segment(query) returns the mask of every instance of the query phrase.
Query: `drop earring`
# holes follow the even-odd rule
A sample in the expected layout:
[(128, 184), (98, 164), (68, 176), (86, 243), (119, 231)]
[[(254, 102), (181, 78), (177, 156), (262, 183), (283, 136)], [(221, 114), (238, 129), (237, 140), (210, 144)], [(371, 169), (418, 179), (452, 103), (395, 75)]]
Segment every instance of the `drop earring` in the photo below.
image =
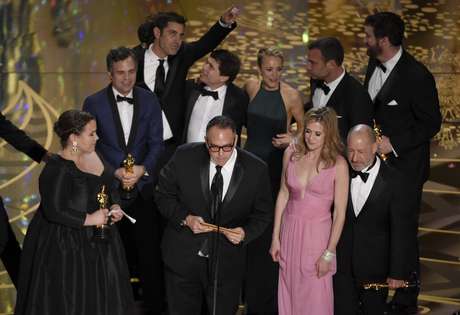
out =
[(78, 142), (74, 141), (72, 143), (72, 153), (77, 153), (78, 151), (77, 143)]

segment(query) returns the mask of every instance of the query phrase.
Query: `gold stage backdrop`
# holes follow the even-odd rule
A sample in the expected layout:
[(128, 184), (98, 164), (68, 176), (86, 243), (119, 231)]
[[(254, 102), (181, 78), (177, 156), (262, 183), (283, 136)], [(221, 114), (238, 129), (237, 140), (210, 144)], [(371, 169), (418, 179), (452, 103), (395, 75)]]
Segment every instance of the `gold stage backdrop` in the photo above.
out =
[[(58, 151), (58, 142), (52, 132), (52, 125), (59, 113), (70, 108), (80, 108), (84, 98), (108, 83), (105, 68), (105, 55), (112, 46), (137, 46), (137, 28), (147, 14), (161, 10), (175, 10), (188, 17), (187, 40), (195, 40), (211, 26), (225, 9), (234, 3), (242, 9), (239, 24), (222, 46), (237, 53), (243, 61), (243, 68), (236, 82), (241, 86), (247, 77), (257, 75), (256, 52), (261, 47), (276, 46), (283, 50), (286, 58), (284, 78), (307, 96), (309, 87), (305, 67), (306, 42), (321, 36), (337, 36), (344, 44), (346, 52), (345, 65), (347, 70), (362, 79), (367, 61), (362, 23), (366, 15), (374, 10), (391, 10), (402, 15), (406, 23), (406, 48), (430, 68), (435, 76), (439, 92), (443, 117), (442, 129), (432, 142), (432, 170), (430, 180), (425, 186), (422, 208), (420, 238), (423, 276), (421, 302), (424, 306), (424, 314), (449, 314), (460, 307), (460, 241), (459, 191), (460, 113), (460, 55), (459, 51), (460, 1), (454, 0), (269, 0), (263, 1), (241, 0), (232, 1), (115, 0), (82, 1), (74, 0), (0, 0), (0, 108), (9, 118), (52, 151)], [(21, 242), (39, 201), (37, 180), (41, 167), (0, 140), (0, 193), (3, 197), (16, 235)], [(5, 271), (0, 267), (0, 315), (12, 312), (16, 293)], [(191, 78), (197, 76), (203, 61), (196, 63), (190, 74)]]

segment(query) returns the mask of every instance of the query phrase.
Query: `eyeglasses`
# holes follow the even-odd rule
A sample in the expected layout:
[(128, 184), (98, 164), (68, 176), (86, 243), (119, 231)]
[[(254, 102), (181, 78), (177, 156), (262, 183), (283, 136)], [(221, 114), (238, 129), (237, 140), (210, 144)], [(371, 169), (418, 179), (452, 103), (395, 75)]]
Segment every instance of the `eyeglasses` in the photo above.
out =
[(230, 152), (233, 150), (234, 144), (229, 144), (222, 146), (215, 145), (207, 143), (208, 150), (211, 152), (216, 153), (220, 151), (221, 150), (224, 152)]

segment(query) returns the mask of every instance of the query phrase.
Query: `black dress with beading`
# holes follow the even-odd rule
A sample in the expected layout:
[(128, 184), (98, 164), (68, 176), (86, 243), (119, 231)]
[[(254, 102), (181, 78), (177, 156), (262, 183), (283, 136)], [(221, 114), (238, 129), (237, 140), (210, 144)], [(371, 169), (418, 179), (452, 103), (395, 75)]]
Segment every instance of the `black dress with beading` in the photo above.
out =
[[(111, 227), (109, 241), (93, 241), (94, 226), (83, 226), (87, 214), (99, 209), (99, 205), (96, 197), (102, 186), (106, 185), (110, 193), (114, 179), (106, 164), (103, 174), (98, 176), (80, 171), (73, 162), (56, 155), (50, 158), (39, 178), (39, 189), (41, 197), (41, 203), (28, 229), (24, 242), (15, 315), (55, 315), (125, 315), (133, 306), (133, 299), (124, 250), (116, 226)], [(117, 203), (116, 195), (110, 194), (111, 203)]]

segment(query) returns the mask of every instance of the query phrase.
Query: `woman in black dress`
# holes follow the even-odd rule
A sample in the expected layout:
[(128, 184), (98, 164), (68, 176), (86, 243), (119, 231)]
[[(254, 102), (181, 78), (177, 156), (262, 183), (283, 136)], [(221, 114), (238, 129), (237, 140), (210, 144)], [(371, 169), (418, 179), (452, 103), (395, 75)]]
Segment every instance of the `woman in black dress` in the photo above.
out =
[[(41, 203), (28, 229), (24, 242), (15, 315), (55, 314), (64, 315), (118, 315), (127, 314), (133, 305), (133, 300), (124, 250), (116, 227), (111, 224), (109, 236), (106, 240), (96, 239), (94, 233), (97, 226), (108, 223), (109, 216), (112, 223), (123, 218), (123, 213), (117, 202), (117, 197), (113, 188), (113, 173), (95, 152), (97, 137), (95, 120), (90, 114), (77, 110), (70, 110), (63, 113), (55, 124), (54, 130), (60, 138), (63, 149), (56, 155), (50, 157), (39, 178), (39, 189), (41, 197)], [(105, 184), (110, 206), (101, 210), (96, 196)]]

